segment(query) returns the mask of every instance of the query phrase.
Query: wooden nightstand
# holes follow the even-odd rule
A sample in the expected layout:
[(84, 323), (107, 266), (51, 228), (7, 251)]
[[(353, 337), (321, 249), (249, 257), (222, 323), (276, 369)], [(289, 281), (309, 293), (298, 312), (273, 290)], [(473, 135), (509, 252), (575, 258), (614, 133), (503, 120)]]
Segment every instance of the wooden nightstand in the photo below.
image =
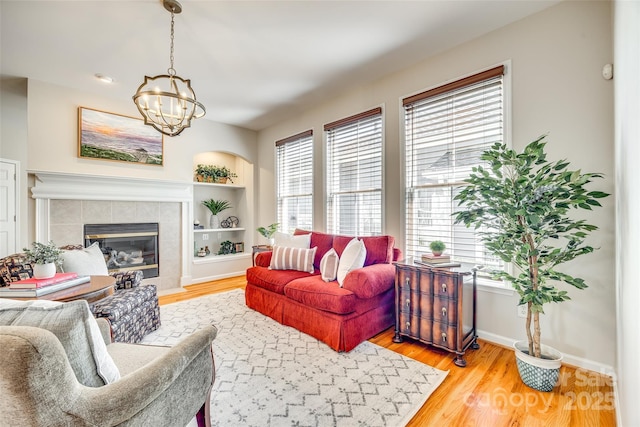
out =
[(405, 336), (448, 351), (456, 353), (455, 364), (461, 367), (467, 366), (463, 357), (467, 348), (478, 349), (476, 325), (476, 272), (463, 272), (440, 268), (432, 268), (410, 262), (397, 262), (395, 282), (396, 298), (396, 313), (394, 342), (400, 343)]

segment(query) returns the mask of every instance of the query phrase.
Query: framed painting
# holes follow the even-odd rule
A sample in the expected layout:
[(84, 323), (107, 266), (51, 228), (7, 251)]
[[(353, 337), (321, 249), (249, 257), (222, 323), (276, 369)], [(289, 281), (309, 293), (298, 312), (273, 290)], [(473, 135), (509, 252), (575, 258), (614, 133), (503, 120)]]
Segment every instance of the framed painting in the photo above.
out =
[(152, 127), (145, 125), (142, 119), (135, 118), (82, 107), (78, 107), (78, 157), (155, 165), (163, 165), (163, 135)]

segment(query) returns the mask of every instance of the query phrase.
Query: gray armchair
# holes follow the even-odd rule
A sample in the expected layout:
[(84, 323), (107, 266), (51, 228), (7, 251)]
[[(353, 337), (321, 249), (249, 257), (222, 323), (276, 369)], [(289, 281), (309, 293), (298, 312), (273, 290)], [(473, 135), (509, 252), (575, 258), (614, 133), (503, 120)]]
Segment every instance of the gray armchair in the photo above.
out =
[(63, 425), (86, 426), (185, 426), (196, 416), (199, 426), (210, 426), (209, 400), (215, 374), (211, 344), (218, 330), (212, 326), (198, 330), (173, 347), (162, 347), (110, 342), (110, 332), (107, 320), (90, 318), (97, 322), (107, 349), (120, 374), (120, 378), (101, 386), (85, 386), (78, 381), (76, 356), (68, 357), (69, 345), (58, 332), (31, 326), (0, 326), (0, 378), (0, 426), (58, 426)]

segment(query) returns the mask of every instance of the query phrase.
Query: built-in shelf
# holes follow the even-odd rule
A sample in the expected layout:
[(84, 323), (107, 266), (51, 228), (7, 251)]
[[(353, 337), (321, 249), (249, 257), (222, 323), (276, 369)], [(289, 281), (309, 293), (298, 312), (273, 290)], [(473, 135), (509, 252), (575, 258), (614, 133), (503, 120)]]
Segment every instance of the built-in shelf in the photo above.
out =
[(244, 253), (240, 253), (223, 255), (212, 254), (204, 257), (194, 257), (193, 264), (201, 264), (221, 262), (229, 261), (234, 259), (238, 259), (251, 258), (251, 254), (246, 252), (242, 252)]
[(194, 229), (194, 233), (199, 233), (220, 232), (226, 232), (241, 231), (245, 231), (245, 228), (233, 227), (229, 227), (231, 228), (217, 228), (213, 229), (209, 228), (210, 229)]
[(245, 187), (244, 185), (234, 184), (228, 184), (212, 183), (198, 182), (194, 182), (193, 185), (196, 186), (210, 187), (229, 188), (240, 189), (244, 189)]

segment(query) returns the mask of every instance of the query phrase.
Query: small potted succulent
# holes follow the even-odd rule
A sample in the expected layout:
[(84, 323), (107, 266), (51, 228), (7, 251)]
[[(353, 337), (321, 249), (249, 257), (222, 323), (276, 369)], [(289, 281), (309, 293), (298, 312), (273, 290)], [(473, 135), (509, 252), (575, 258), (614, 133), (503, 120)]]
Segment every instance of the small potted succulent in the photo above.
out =
[(446, 245), (440, 240), (435, 240), (431, 242), (429, 246), (434, 256), (438, 256), (442, 255), (442, 254), (446, 248)]
[(33, 242), (33, 249), (23, 248), (27, 261), (33, 264), (33, 274), (36, 279), (43, 279), (53, 277), (55, 276), (57, 266), (61, 265), (62, 261), (62, 251), (51, 241), (46, 244), (35, 242)]

